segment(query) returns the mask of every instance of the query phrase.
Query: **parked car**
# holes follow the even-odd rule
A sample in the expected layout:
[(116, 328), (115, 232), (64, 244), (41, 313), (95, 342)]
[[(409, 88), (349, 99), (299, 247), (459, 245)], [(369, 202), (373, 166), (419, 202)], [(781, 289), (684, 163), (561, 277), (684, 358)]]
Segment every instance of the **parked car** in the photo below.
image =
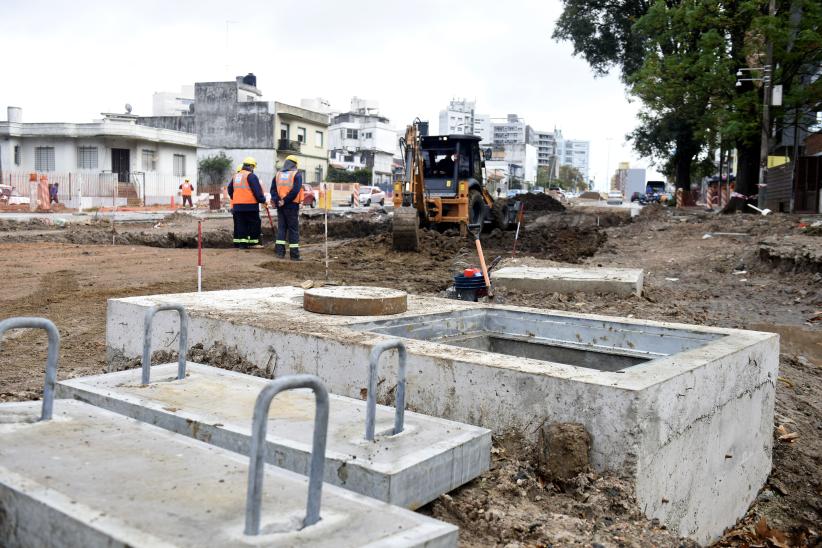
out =
[(623, 202), (623, 197), (621, 192), (617, 191), (613, 191), (608, 193), (607, 200), (607, 205), (621, 205)]
[(303, 190), (304, 194), (302, 204), (303, 206), (307, 206), (311, 208), (315, 207), (317, 202), (317, 198), (312, 188), (309, 184), (303, 184)]
[[(361, 186), (360, 189), (359, 202), (361, 206), (370, 206), (373, 204), (379, 204), (380, 206), (384, 206), (386, 197), (385, 192), (378, 187), (374, 186)], [(350, 203), (353, 207), (354, 201), (354, 196), (352, 192)]]

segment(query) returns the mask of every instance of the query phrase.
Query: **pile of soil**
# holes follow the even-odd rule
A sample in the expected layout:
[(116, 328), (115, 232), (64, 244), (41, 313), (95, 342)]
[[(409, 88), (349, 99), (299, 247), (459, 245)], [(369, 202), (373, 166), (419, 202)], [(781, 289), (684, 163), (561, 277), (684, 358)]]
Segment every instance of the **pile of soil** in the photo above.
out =
[(548, 194), (540, 193), (529, 193), (527, 194), (522, 194), (517, 196), (516, 199), (523, 203), (526, 211), (551, 211), (558, 212), (565, 211), (566, 207), (557, 200)]
[[(597, 251), (607, 240), (607, 234), (595, 227), (549, 227), (532, 224), (521, 230), (517, 244), (517, 251), (538, 258), (571, 263), (580, 263), (583, 259), (593, 256)], [(513, 248), (515, 233), (494, 230), (483, 243), (492, 249), (510, 253)]]
[(419, 511), (460, 526), (460, 544), (466, 546), (628, 546), (672, 546), (691, 548), (699, 545), (691, 541), (678, 538), (658, 522), (647, 520), (640, 511), (628, 480), (612, 476), (605, 476), (586, 470), (568, 479), (559, 480), (544, 476), (538, 462), (539, 448), (526, 443), (519, 437), (512, 436), (493, 439), (491, 470), (480, 478), (438, 499)]
[(643, 222), (662, 221), (667, 215), (666, 208), (659, 204), (653, 203), (655, 204), (649, 204), (643, 207), (635, 219), (635, 222)]

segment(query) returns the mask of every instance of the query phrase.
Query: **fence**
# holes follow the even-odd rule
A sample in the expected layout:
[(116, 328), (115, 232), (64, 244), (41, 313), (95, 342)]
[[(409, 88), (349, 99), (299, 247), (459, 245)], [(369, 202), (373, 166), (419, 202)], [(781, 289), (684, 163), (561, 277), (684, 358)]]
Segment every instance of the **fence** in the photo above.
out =
[[(49, 183), (58, 185), (58, 201), (69, 208), (111, 207), (115, 202), (117, 206), (132, 205), (129, 200), (150, 205), (160, 204), (165, 205), (170, 204), (172, 196), (178, 202), (177, 196), (181, 185), (186, 177), (154, 172), (131, 172), (129, 175), (130, 183), (118, 183), (118, 173), (91, 171), (77, 171), (75, 172), (37, 172), (37, 178), (45, 174)], [(11, 186), (16, 194), (28, 197), (30, 193), (29, 183), (31, 172), (3, 172), (0, 177), (0, 183)], [(188, 177), (198, 190), (196, 177)]]

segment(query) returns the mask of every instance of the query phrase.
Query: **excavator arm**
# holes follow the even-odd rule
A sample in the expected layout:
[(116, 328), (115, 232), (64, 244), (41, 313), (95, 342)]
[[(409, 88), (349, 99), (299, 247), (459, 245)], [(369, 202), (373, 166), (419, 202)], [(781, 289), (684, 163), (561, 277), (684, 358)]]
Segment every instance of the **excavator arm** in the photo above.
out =
[(405, 179), (399, 186), (399, 197), (395, 186), (393, 224), (393, 248), (398, 251), (417, 251), (419, 244), (419, 236), (418, 232), (420, 216), (427, 219), (426, 203), (424, 196), (423, 158), (421, 153), (417, 126), (415, 122), (407, 127), (405, 138)]

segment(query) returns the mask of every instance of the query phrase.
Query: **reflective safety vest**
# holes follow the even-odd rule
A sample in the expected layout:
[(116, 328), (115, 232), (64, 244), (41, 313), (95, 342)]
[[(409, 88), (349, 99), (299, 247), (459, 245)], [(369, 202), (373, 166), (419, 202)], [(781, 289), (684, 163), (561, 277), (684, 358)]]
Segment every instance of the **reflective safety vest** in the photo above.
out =
[[(284, 199), (286, 195), (290, 192), (293, 187), (295, 178), (298, 171), (296, 170), (291, 170), (289, 171), (278, 171), (276, 175), (276, 183), (277, 193), (280, 199)], [(297, 204), (302, 204), (304, 193), (301, 185), (300, 191), (294, 201)]]
[(193, 185), (190, 183), (183, 183), (181, 186), (182, 196), (190, 196), (192, 195)]
[(231, 200), (231, 205), (244, 204), (257, 204), (258, 202), (248, 182), (249, 171), (243, 170), (233, 176), (233, 196)]

